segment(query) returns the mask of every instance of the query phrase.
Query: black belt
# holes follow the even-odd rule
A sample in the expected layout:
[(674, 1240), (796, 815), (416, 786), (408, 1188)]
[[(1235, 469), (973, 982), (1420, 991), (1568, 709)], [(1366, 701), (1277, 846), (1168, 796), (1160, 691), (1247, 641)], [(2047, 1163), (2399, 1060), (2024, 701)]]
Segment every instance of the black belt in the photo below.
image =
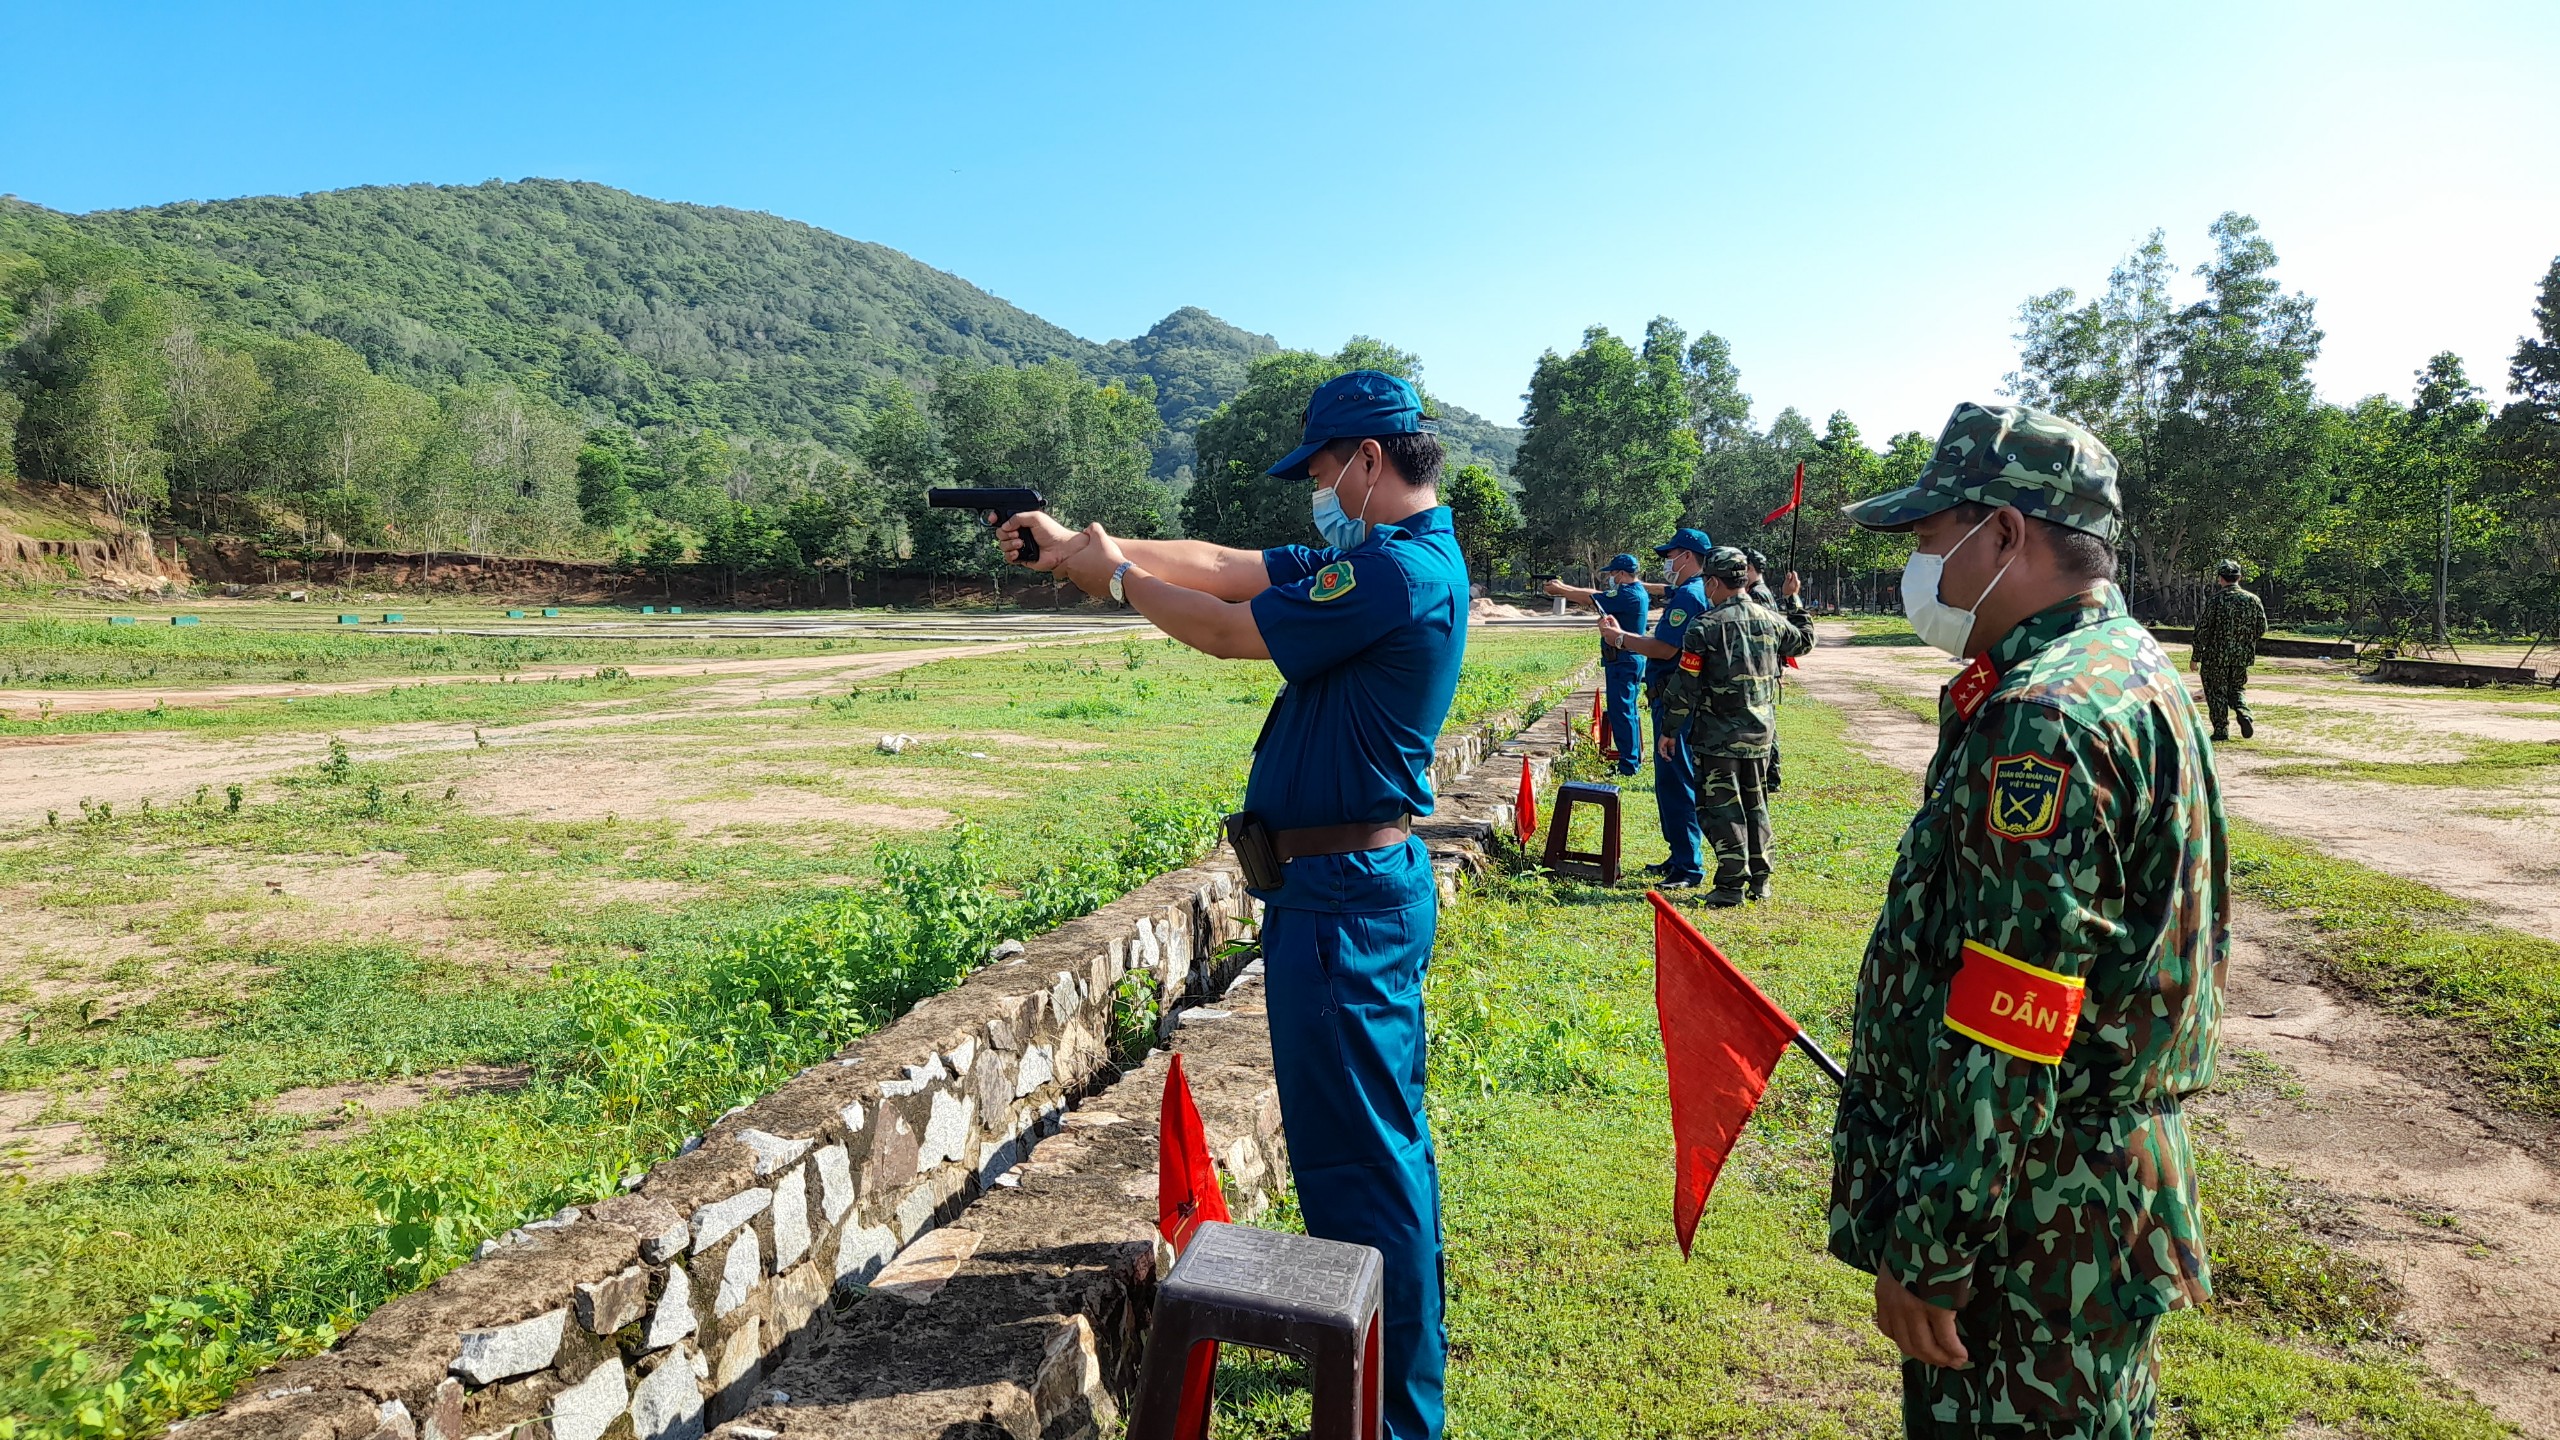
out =
[(1272, 833), (1274, 847), (1281, 862), (1307, 857), (1361, 853), (1400, 843), (1410, 836), (1413, 817), (1408, 814), (1386, 823), (1364, 822), (1276, 831)]

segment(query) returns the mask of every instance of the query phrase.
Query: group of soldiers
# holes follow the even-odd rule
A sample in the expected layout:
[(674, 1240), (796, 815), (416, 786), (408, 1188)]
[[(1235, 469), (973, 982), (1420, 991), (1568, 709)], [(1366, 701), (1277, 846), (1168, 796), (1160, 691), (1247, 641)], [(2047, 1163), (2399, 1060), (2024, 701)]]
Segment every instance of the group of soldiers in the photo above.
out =
[(1711, 849), (1716, 863), (1705, 906), (1724, 908), (1770, 898), (1772, 874), (1768, 797), (1781, 783), (1775, 711), (1783, 661), (1809, 652), (1814, 637), (1794, 573), (1785, 577), (1783, 600), (1765, 582), (1766, 557), (1756, 550), (1714, 545), (1703, 531), (1682, 528), (1656, 549), (1668, 577), (1660, 619), (1646, 635), (1649, 596), (1631, 554), (1616, 555), (1604, 568), (1601, 587), (1587, 590), (1550, 581), (1548, 593), (1586, 600), (1599, 611), (1608, 737), (1621, 774), (1634, 775), (1645, 747), (1635, 705), (1640, 684), (1650, 712), (1658, 815), (1669, 855), (1651, 870), (1664, 890), (1707, 886), (1703, 852)]

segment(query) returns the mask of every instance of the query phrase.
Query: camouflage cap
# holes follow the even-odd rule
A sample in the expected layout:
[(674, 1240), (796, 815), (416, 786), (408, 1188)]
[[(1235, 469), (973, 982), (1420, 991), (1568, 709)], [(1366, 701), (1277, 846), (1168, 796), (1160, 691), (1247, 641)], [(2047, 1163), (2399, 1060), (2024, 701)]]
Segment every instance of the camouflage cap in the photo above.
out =
[(1705, 577), (1738, 586), (1744, 583), (1747, 575), (1747, 558), (1742, 550), (1729, 546), (1717, 546), (1706, 556), (1702, 572)]
[(2236, 580), (2240, 578), (2243, 572), (2241, 563), (2235, 559), (2225, 559), (2216, 566), (2216, 573), (2219, 578)]
[(1765, 552), (1753, 547), (1743, 547), (1743, 554), (1750, 565), (1765, 572), (1769, 569), (1769, 561)]
[(1856, 524), (1876, 530), (1904, 530), (1929, 515), (1966, 502), (2005, 506), (2112, 541), (2118, 534), (2123, 509), (2117, 485), (2117, 460), (2105, 444), (2079, 423), (2052, 413), (2020, 406), (1984, 406), (1968, 402), (1957, 406), (1914, 484), (1842, 507)]

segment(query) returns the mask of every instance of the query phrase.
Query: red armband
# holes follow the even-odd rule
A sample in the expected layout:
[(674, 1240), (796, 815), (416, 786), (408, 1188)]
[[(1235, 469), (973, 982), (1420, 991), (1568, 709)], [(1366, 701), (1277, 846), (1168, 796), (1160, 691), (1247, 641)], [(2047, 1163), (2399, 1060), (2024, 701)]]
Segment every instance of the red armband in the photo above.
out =
[(1702, 653), (1695, 651), (1683, 650), (1678, 667), (1686, 673), (1697, 674), (1702, 671)]
[(1966, 941), (1962, 950), (1962, 963), (1949, 994), (1944, 1022), (1950, 1029), (2000, 1051), (2042, 1064), (2058, 1064), (2066, 1051), (2078, 1020), (2085, 988), (2084, 982), (2025, 963), (1978, 942)]

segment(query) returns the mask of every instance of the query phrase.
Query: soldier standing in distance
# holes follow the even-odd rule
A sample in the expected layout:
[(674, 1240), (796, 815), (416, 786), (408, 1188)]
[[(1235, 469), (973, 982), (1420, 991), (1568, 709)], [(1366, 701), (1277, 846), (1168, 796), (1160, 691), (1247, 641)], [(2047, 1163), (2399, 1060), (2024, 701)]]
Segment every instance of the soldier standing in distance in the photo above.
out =
[(1255, 552), (1191, 540), (1118, 539), (1096, 525), (1070, 532), (1042, 512), (1024, 512), (998, 527), (1008, 561), (1018, 558), (1022, 533), (1038, 540), (1036, 566), (1135, 609), (1173, 638), (1218, 658), (1269, 659), (1284, 680), (1255, 749), (1244, 807), (1270, 827), (1282, 884), (1252, 892), (1264, 905), (1261, 934), (1275, 1075), (1297, 1196), (1310, 1235), (1377, 1247), (1384, 1261), (1383, 1418), (1387, 1440), (1435, 1440), (1443, 1431), (1445, 1352), (1440, 1189), (1424, 1097), (1426, 1032), (1422, 989), (1436, 931), (1438, 882), (1411, 820), (1434, 809), (1428, 770), (1461, 670), (1471, 590), (1446, 507), (1436, 497), (1442, 453), (1411, 384), (1378, 371), (1354, 371), (1317, 386), (1306, 409), (1301, 444), (1267, 472), (1311, 487), (1312, 516), (1324, 548), (1285, 544)]
[(1769, 898), (1772, 872), (1772, 837), (1766, 797), (1765, 768), (1776, 738), (1775, 697), (1781, 658), (1806, 653), (1814, 643), (1810, 621), (1796, 601), (1797, 577), (1788, 576), (1785, 613), (1760, 605), (1749, 597), (1746, 555), (1733, 547), (1718, 547), (1706, 558), (1704, 575), (1709, 611), (1688, 627), (1677, 663), (1665, 689), (1657, 745), (1667, 755), (1674, 746), (1684, 746), (1697, 779), (1699, 825), (1716, 856), (1715, 887), (1703, 903), (1715, 909)]
[[(1684, 527), (1654, 552), (1663, 560), (1670, 583), (1661, 617), (1651, 638), (1612, 628), (1609, 618), (1602, 621), (1603, 644), (1646, 659), (1645, 686), (1657, 736), (1662, 732), (1661, 698), (1680, 654), (1687, 627), (1708, 608), (1700, 568), (1713, 545), (1704, 531)], [(1696, 782), (1685, 748), (1675, 747), (1675, 754), (1666, 758), (1657, 747), (1654, 763), (1655, 797), (1660, 829), (1669, 851), (1665, 861), (1646, 869), (1660, 875), (1659, 889), (1695, 888), (1703, 879), (1703, 837), (1696, 809)]]
[(2257, 642), (2263, 637), (2266, 619), (2262, 600), (2239, 584), (2243, 568), (2237, 560), (2226, 559), (2217, 566), (2218, 591), (2209, 598), (2194, 630), (2192, 660), (2202, 682), (2212, 724), (2212, 738), (2218, 742), (2228, 740), (2226, 712), (2237, 717), (2243, 740), (2254, 737), (2254, 721), (2244, 696)]
[[(1645, 663), (1641, 657), (1603, 643), (1602, 654), (1606, 722), (1617, 754), (1616, 772), (1623, 777), (1637, 774), (1644, 748), (1635, 706)], [(1587, 589), (1552, 580), (1545, 582), (1544, 593), (1582, 601), (1630, 632), (1642, 634), (1649, 612), (1649, 599), (1633, 554), (1614, 555), (1601, 572), (1602, 588)]]
[(2163, 1312), (2202, 1302), (2211, 1292), (2183, 1099), (2212, 1082), (2229, 931), (2224, 820), (2203, 722), (2174, 668), (2111, 583), (2121, 514), (2114, 456), (2079, 424), (2037, 410), (1959, 405), (1915, 484), (1845, 507), (1851, 519), (1872, 529), (1915, 532), (1918, 548), (1904, 572), (1904, 607), (1921, 639), (1969, 662), (1941, 695), (1939, 742), (1860, 970), (1851, 1055), (1833, 1133), (1831, 1252), (1875, 1277), (1877, 1325), (1904, 1353), (1904, 1425), (1909, 1436), (2017, 1435), (2143, 1440), (2157, 1413), (2155, 1329)]

